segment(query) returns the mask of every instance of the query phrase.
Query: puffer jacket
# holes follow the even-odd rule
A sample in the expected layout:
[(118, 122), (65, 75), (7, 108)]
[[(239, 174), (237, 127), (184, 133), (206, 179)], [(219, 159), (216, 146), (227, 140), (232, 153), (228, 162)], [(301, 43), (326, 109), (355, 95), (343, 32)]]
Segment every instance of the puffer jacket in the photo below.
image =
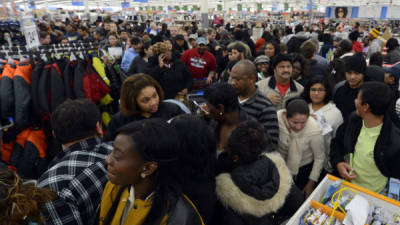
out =
[[(292, 179), (289, 170), (280, 154), (275, 151), (270, 153), (263, 153), (258, 160), (252, 163), (236, 167), (232, 171), (219, 174), (216, 178), (216, 193), (221, 205), (221, 209), (217, 211), (215, 224), (230, 225), (253, 225), (275, 224), (277, 223), (273, 217), (276, 212), (284, 206), (287, 199), (289, 198), (292, 187)], [(301, 205), (301, 202), (293, 203), (296, 207)]]
[(1, 79), (0, 93), (1, 115), (1, 119), (4, 120), (8, 121), (10, 117), (14, 118), (15, 112), (14, 90), (13, 85), (14, 73), (16, 69), (15, 65), (12, 65), (8, 64), (4, 67)]

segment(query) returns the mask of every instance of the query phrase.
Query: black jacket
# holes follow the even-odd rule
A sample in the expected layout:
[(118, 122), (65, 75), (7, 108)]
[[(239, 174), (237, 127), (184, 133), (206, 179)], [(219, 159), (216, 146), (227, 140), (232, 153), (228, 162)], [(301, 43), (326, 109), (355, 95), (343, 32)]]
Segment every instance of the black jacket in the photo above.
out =
[[(123, 116), (121, 112), (118, 112), (112, 117), (110, 122), (108, 126), (108, 130), (104, 138), (105, 141), (112, 141), (114, 140), (116, 136), (116, 132), (119, 128), (128, 123), (144, 119), (147, 119), (140, 114), (136, 114), (129, 116)], [(153, 114), (152, 113), (152, 118), (158, 118), (169, 119), (183, 113), (183, 111), (176, 105), (172, 103), (165, 102), (161, 102), (159, 105), (158, 111)]]
[(138, 57), (135, 57), (133, 61), (132, 61), (127, 73), (129, 77), (130, 76), (139, 73), (143, 73), (148, 74), (150, 69), (150, 67), (149, 63), (144, 60), (141, 56), (136, 56)]
[[(216, 219), (215, 224), (226, 225), (256, 225), (277, 224), (273, 216), (284, 205), (290, 194), (292, 183), (292, 178), (283, 158), (276, 152), (271, 153), (265, 153), (255, 162), (245, 165), (238, 166), (229, 172), (219, 174), (216, 178), (216, 191), (218, 199), (221, 204), (221, 208), (216, 213)], [(300, 206), (301, 202), (294, 204), (296, 208)]]
[(343, 82), (339, 83), (335, 86), (335, 90), (333, 96), (333, 100), (337, 107), (341, 112), (344, 119), (346, 119), (354, 110), (355, 112), (355, 106), (354, 101), (357, 97), (359, 89), (359, 88), (354, 89), (350, 87), (347, 81), (341, 81)]
[(386, 53), (388, 54), (385, 56), (384, 57), (384, 62), (387, 64), (394, 64), (400, 61), (400, 49), (398, 48), (395, 49)]
[(316, 62), (318, 61), (314, 59), (312, 59), (311, 61), (310, 59), (309, 69), (306, 77), (309, 79), (314, 76), (318, 75), (327, 76), (329, 70), (328, 65)]
[(191, 89), (193, 82), (192, 75), (190, 71), (183, 61), (179, 60), (174, 60), (171, 64), (171, 68), (165, 67), (160, 68), (158, 64), (158, 57), (155, 61), (153, 57), (153, 60), (151, 64), (153, 69), (151, 70), (150, 75), (157, 80), (160, 84), (164, 92), (165, 99), (173, 99), (177, 96), (178, 92), (179, 92), (186, 88), (189, 90)]
[[(387, 177), (393, 177), (399, 179), (400, 177), (400, 164), (397, 159), (400, 159), (400, 129), (394, 125), (389, 116), (385, 116), (382, 128), (374, 147), (374, 159), (375, 163), (382, 174)], [(353, 153), (361, 130), (363, 121), (363, 119), (354, 113), (352, 113), (346, 122), (340, 126), (336, 134), (336, 137), (331, 141), (330, 161), (335, 168), (338, 163), (346, 161), (343, 159), (348, 153)]]

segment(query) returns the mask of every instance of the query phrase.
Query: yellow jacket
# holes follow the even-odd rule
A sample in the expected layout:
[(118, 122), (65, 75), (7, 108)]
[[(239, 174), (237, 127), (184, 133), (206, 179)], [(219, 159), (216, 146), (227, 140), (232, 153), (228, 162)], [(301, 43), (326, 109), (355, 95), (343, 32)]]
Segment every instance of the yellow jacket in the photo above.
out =
[[(189, 213), (197, 213), (196, 221), (186, 221), (186, 225), (200, 225), (204, 225), (203, 221), (196, 208), (190, 200), (184, 195), (183, 196), (182, 201), (177, 203), (177, 207), (175, 207), (175, 215), (168, 220), (168, 214), (165, 215), (160, 224), (162, 225), (166, 225), (171, 223), (176, 224), (185, 225), (175, 220), (179, 220)], [(151, 200), (134, 199), (134, 205), (127, 214), (123, 225), (141, 225), (145, 221), (146, 217), (150, 210), (152, 204)], [(113, 202), (116, 198), (121, 186), (115, 185), (109, 181), (106, 185), (102, 196), (100, 214), (99, 224), (102, 225), (104, 221), (107, 214), (111, 207)], [(125, 188), (121, 195), (116, 211), (112, 220), (111, 225), (121, 225), (121, 220), (126, 204), (127, 200), (129, 197), (129, 188)], [(185, 205), (179, 204), (183, 202), (190, 203)], [(194, 218), (192, 216), (188, 218)]]

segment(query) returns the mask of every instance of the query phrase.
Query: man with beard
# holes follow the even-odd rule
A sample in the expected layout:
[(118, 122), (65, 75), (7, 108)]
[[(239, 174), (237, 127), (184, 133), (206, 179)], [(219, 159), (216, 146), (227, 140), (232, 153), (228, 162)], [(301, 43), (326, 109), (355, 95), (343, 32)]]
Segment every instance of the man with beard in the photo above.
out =
[(206, 40), (204, 37), (199, 37), (197, 41), (197, 48), (189, 49), (182, 55), (181, 60), (187, 65), (193, 76), (194, 82), (193, 88), (196, 89), (203, 88), (211, 84), (214, 77), (217, 66), (216, 61), (214, 55), (207, 51)]
[(257, 82), (257, 85), (261, 93), (270, 100), (271, 100), (277, 109), (278, 110), (285, 108), (285, 105), (288, 100), (292, 98), (297, 97), (303, 92), (303, 86), (296, 81), (292, 79), (292, 72), (293, 68), (292, 63), (292, 58), (287, 54), (279, 54), (274, 57), (272, 65), (274, 69), (274, 75), (262, 80)]
[(346, 80), (338, 83), (335, 87), (333, 93), (333, 100), (337, 107), (341, 112), (344, 120), (346, 121), (347, 117), (356, 109), (354, 103), (354, 99), (356, 99), (360, 88), (365, 80), (365, 76), (367, 69), (366, 65), (366, 61), (360, 54), (355, 54), (348, 59), (345, 63), (345, 74)]
[(276, 109), (272, 102), (261, 94), (255, 84), (257, 80), (257, 71), (255, 65), (251, 61), (247, 60), (242, 60), (237, 63), (233, 67), (230, 73), (232, 80), (232, 85), (235, 89), (238, 95), (240, 105), (243, 110), (248, 114), (256, 119), (259, 123), (263, 125), (265, 132), (270, 136), (273, 143), (276, 144), (278, 143), (279, 133), (279, 129)]

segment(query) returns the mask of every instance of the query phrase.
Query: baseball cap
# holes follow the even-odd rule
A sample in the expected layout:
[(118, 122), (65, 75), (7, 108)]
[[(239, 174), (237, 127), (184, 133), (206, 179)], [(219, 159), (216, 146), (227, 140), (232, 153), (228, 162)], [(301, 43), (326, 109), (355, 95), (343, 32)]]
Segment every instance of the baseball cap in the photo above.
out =
[(202, 37), (199, 37), (197, 41), (198, 46), (199, 45), (202, 44), (206, 45), (206, 38)]
[(180, 34), (176, 35), (176, 38), (174, 39), (179, 40), (184, 40), (184, 36)]

